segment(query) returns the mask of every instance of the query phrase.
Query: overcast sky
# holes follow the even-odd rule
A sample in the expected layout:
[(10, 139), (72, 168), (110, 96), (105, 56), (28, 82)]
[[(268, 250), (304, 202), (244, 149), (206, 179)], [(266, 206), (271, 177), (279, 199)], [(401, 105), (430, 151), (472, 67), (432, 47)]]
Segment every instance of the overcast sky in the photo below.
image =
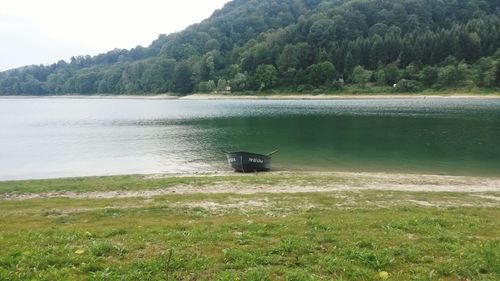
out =
[(61, 59), (68, 60), (72, 56), (89, 54), (94, 55), (117, 48), (129, 49), (138, 45), (147, 46), (162, 33), (167, 34), (181, 30), (210, 16), (216, 9), (220, 9), (228, 0), (89, 0), (0, 0), (0, 71), (21, 66), (35, 64), (48, 64), (56, 62)]

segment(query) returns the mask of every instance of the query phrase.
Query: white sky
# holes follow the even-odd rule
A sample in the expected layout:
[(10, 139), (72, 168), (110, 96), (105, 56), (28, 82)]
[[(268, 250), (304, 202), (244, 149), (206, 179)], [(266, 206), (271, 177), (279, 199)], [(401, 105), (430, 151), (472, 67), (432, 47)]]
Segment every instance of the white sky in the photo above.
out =
[(138, 0), (134, 1), (126, 0), (0, 0), (0, 71), (16, 67), (34, 64), (48, 64), (56, 62), (61, 59), (68, 60), (72, 56), (103, 53), (116, 48), (129, 49), (139, 45), (146, 47), (161, 34), (167, 34), (182, 30), (188, 26), (209, 17), (216, 9), (220, 9), (228, 0)]

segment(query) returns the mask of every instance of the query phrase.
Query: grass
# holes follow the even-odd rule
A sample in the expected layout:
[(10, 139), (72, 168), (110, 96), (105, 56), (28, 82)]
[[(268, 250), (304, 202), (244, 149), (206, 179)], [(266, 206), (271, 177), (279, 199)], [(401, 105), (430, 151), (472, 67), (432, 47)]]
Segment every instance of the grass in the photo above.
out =
[(103, 191), (124, 190), (155, 189), (162, 188), (180, 184), (189, 184), (194, 185), (199, 184), (203, 184), (203, 178), (185, 177), (173, 177), (156, 179), (143, 176), (133, 175), (128, 176), (98, 177), (60, 179), (38, 180), (14, 181), (8, 181), (0, 182), (0, 194), (19, 192), (28, 192), (35, 193), (46, 192), (69, 191), (81, 192), (88, 191)]
[(96, 177), (71, 178), (59, 179), (37, 180), (11, 181), (0, 181), (0, 194), (19, 193), (36, 193), (68, 191), (79, 192), (106, 191), (131, 191), (146, 190), (167, 189), (171, 187), (186, 185), (194, 187), (201, 187), (224, 183), (230, 185), (271, 185), (284, 184), (290, 180), (306, 182), (319, 184), (327, 182), (331, 182), (341, 183), (356, 180), (349, 177), (344, 177), (336, 175), (324, 175), (320, 177), (315, 175), (311, 175), (306, 173), (302, 174), (288, 175), (284, 177), (279, 173), (270, 173), (272, 174), (246, 175), (231, 174), (209, 175), (175, 176), (161, 176), (157, 177), (153, 176), (135, 175)]
[[(493, 199), (481, 198), (472, 193), (368, 191), (341, 191), (286, 194), (181, 194), (146, 198), (92, 199), (51, 198), (27, 200), (0, 200), (0, 280), (383, 280), (381, 272), (388, 272), (388, 280), (500, 280), (500, 203)], [(42, 192), (75, 188), (81, 191), (104, 190), (125, 188), (131, 190), (150, 189), (158, 186), (181, 183), (208, 185), (222, 182), (226, 184), (283, 184), (290, 180), (291, 174), (272, 174), (264, 176), (201, 176), (155, 179), (138, 176), (15, 182), (0, 183), (1, 192)], [(294, 180), (313, 180), (305, 175), (299, 175)], [(415, 203), (421, 201), (429, 203), (428, 208)], [(312, 184), (322, 184), (325, 179), (320, 178)], [(499, 192), (491, 192), (484, 195), (500, 196)], [(331, 177), (341, 183), (347, 179)], [(447, 207), (431, 207), (441, 205), (444, 201)]]

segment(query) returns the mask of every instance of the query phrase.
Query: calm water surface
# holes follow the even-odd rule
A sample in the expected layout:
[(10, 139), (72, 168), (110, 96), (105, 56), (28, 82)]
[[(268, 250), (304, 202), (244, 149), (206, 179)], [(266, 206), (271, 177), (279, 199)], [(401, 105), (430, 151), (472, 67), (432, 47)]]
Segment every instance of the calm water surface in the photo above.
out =
[(264, 153), (279, 147), (280, 153), (274, 157), (273, 167), (278, 170), (324, 170), (387, 171), (444, 174), (500, 176), (500, 100), (436, 100), (432, 99), (398, 100), (269, 101), (193, 101), (171, 100), (69, 99), (0, 99), (0, 180), (141, 173), (224, 171), (228, 169), (222, 150), (247, 150)]

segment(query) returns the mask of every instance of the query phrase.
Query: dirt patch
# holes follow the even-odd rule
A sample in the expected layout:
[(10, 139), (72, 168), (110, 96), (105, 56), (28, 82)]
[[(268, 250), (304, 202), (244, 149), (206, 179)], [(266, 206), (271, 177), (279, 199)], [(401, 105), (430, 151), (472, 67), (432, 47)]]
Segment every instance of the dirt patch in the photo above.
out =
[(262, 200), (242, 200), (222, 203), (210, 201), (199, 201), (175, 204), (176, 208), (177, 207), (202, 208), (207, 210), (214, 211), (235, 209), (242, 210), (249, 210), (266, 208), (270, 206), (270, 200), (264, 199)]
[(478, 197), (483, 199), (487, 199), (495, 201), (499, 201), (500, 203), (500, 198), (499, 196), (483, 195), (474, 195), (472, 196)]
[(407, 200), (408, 202), (413, 203), (419, 206), (428, 207), (432, 207), (436, 206), (436, 205), (427, 201), (417, 200)]

